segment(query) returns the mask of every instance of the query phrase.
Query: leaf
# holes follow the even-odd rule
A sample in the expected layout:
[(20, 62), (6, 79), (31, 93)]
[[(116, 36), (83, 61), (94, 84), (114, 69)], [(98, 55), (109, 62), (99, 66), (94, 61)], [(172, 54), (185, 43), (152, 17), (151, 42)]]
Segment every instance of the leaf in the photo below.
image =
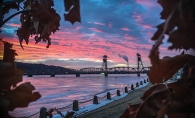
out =
[[(22, 26), (18, 29), (17, 33), (20, 43), (21, 44), (24, 39), (28, 45), (30, 35), (35, 35), (35, 39), (36, 43), (37, 43), (42, 40), (43, 41), (48, 42), (47, 49), (51, 44), (51, 40), (50, 36), (52, 32), (55, 33), (58, 29), (59, 31), (60, 21), (60, 17), (52, 7), (54, 6), (53, 0), (46, 0), (48, 1), (42, 0), (38, 0), (40, 1), (34, 0), (26, 0), (26, 2), (24, 4), (24, 8), (27, 9), (32, 9), (36, 10), (29, 13), (22, 14), (20, 20), (22, 24)], [(22, 45), (21, 46), (23, 49)]]
[(158, 0), (158, 2), (163, 8), (162, 12), (160, 13), (161, 17), (161, 19), (167, 19), (168, 17), (174, 9), (174, 6), (177, 6), (180, 0)]
[(9, 4), (5, 5), (3, 7), (3, 15), (6, 15), (4, 14), (9, 13), (9, 10), (12, 9), (18, 9), (18, 4), (14, 3)]
[[(64, 0), (65, 8), (66, 11), (69, 11), (68, 14), (64, 14), (64, 17), (66, 21), (70, 21), (73, 25), (75, 22), (81, 22), (80, 11), (80, 0)], [(72, 7), (74, 8), (71, 8)]]
[(9, 42), (2, 41), (4, 44), (4, 49), (3, 62), (14, 63), (15, 57), (16, 55), (17, 57), (17, 55), (16, 51), (12, 49), (13, 44), (7, 43)]
[[(16, 68), (13, 62), (12, 63), (8, 63), (2, 62), (0, 64), (0, 89), (10, 90), (11, 86), (15, 87), (17, 84), (18, 83), (22, 81), (22, 77), (24, 72), (24, 70)], [(11, 53), (5, 54), (9, 56), (7, 57), (10, 58), (12, 57), (8, 57), (11, 56), (13, 52), (10, 54)], [(3, 52), (7, 53), (6, 51)]]
[[(9, 101), (1, 96), (0, 97), (0, 102), (1, 100), (0, 105), (0, 110), (2, 114), (2, 111), (8, 111), (9, 105)], [(0, 114), (0, 116), (1, 116), (1, 115)]]
[(75, 112), (72, 111), (70, 112), (67, 111), (67, 113), (65, 117), (63, 118), (72, 118)]
[[(7, 85), (4, 83), (8, 83), (7, 82), (3, 82), (7, 80), (7, 81), (9, 80), (5, 79), (10, 77), (10, 76), (14, 75), (14, 66), (10, 63), (2, 63), (1, 61), (0, 66), (0, 89), (4, 88), (4, 87), (2, 87)], [(9, 87), (5, 87), (6, 88), (9, 88), (10, 90), (10, 85)], [(7, 71), (8, 70), (10, 71)]]
[(167, 114), (168, 118), (192, 118), (191, 115), (191, 113), (169, 113), (171, 114)]
[(27, 45), (29, 41), (29, 39), (30, 33), (28, 29), (29, 28), (23, 28), (25, 27), (21, 28), (18, 28), (17, 33), (17, 35), (19, 39), (20, 45), (22, 48), (23, 49), (22, 43), (24, 39)]
[(176, 82), (168, 84), (168, 88), (159, 85), (155, 85), (155, 87), (150, 89), (144, 93), (142, 98), (144, 101), (141, 105), (136, 115), (136, 118), (149, 118), (153, 117), (158, 118), (164, 118), (165, 114), (170, 118), (188, 118), (195, 117), (191, 115), (195, 112), (195, 57), (191, 55), (186, 54), (182, 54), (174, 57), (164, 57), (163, 59), (159, 59), (159, 54), (158, 49), (166, 33), (168, 36), (168, 41), (173, 44), (168, 49), (183, 49), (187, 50), (191, 48), (195, 49), (195, 28), (194, 30), (195, 24), (195, 0), (158, 0), (162, 7), (163, 7), (163, 11), (161, 13), (161, 18), (165, 20), (165, 22), (159, 25), (157, 31), (151, 39), (156, 41), (151, 51), (149, 56), (151, 60), (152, 66), (148, 74), (151, 84), (160, 83), (167, 80), (173, 76), (178, 70), (178, 69), (183, 68), (182, 78)]
[[(158, 0), (159, 4), (163, 7), (163, 11), (161, 13), (161, 18), (166, 20), (165, 21), (165, 22), (161, 24), (157, 27), (158, 29), (157, 31), (152, 38), (152, 40), (157, 40), (161, 35), (168, 34), (169, 38), (168, 37), (168, 42), (171, 42), (172, 44), (169, 48), (170, 50), (174, 49), (178, 50), (183, 49), (188, 50), (191, 48), (195, 49), (195, 38), (194, 40), (195, 35), (195, 31), (194, 26), (195, 28), (195, 21), (194, 23), (195, 17), (195, 5), (195, 1), (189, 0)], [(165, 24), (168, 20), (168, 19), (171, 14), (172, 14), (172, 18), (171, 16), (170, 20), (166, 26)], [(164, 33), (163, 30), (166, 30)]]
[(157, 40), (159, 36), (160, 36), (163, 31), (164, 23), (161, 24), (157, 26), (158, 29), (155, 33), (151, 39), (152, 40)]
[(139, 108), (141, 104), (135, 104), (133, 105), (129, 104), (127, 109), (125, 111), (120, 117), (121, 118), (134, 118), (138, 109)]
[[(119, 118), (129, 118), (129, 112), (131, 111), (127, 108), (124, 112)], [(133, 117), (132, 116), (132, 118), (133, 118)]]
[(172, 50), (173, 49), (182, 49), (189, 50), (191, 48), (195, 49), (195, 38), (194, 40), (195, 34), (195, 29), (194, 31), (195, 24), (188, 24), (191, 26), (187, 28), (189, 29), (187, 30), (180, 30), (180, 28), (179, 28), (175, 31), (171, 33), (169, 38), (168, 41), (169, 42), (173, 43), (172, 44), (172, 45), (168, 48)]
[(158, 117), (156, 118), (160, 118), (162, 117), (166, 114), (171, 118), (171, 117), (173, 118), (179, 115), (182, 115), (179, 117), (187, 118), (191, 118), (191, 113), (194, 113), (195, 109), (195, 75), (190, 73), (195, 73), (194, 66), (195, 68), (195, 65), (192, 64), (188, 69), (189, 70), (188, 72), (189, 76), (184, 76), (176, 82), (175, 82), (168, 84), (168, 88), (169, 87), (172, 89), (174, 93), (170, 95), (166, 102), (161, 108), (158, 112)]
[(172, 90), (168, 88), (169, 89), (162, 90), (156, 93), (154, 93), (147, 98), (141, 105), (139, 108), (138, 113), (137, 111), (136, 116), (135, 118), (149, 118), (156, 117), (158, 113), (158, 112), (161, 108), (163, 105), (163, 101), (167, 100), (172, 93)]
[(27, 83), (24, 83), (20, 85), (13, 90), (9, 92), (5, 93), (4, 97), (8, 100), (10, 101), (9, 108), (9, 110), (13, 110), (18, 107), (27, 107), (30, 102), (35, 101), (41, 97), (41, 95), (37, 92), (31, 92), (35, 89), (33, 85), (30, 84), (30, 82), (25, 82)]
[(3, 118), (8, 118), (9, 117), (8, 113), (9, 105), (9, 101), (3, 97), (1, 95), (0, 98), (0, 102), (1, 100), (0, 105), (0, 114), (1, 112), (0, 117)]
[(167, 89), (168, 88), (164, 85), (166, 84), (159, 84), (152, 86), (152, 87), (145, 91), (145, 92), (141, 98), (143, 101), (145, 100), (151, 95), (157, 92)]
[(149, 55), (151, 61), (152, 67), (151, 66), (150, 70), (147, 75), (149, 76), (150, 81), (152, 84), (159, 83), (160, 83), (169, 79), (182, 67), (187, 63), (189, 62), (191, 58), (194, 58), (194, 56), (186, 54), (182, 54), (174, 57), (164, 57), (163, 59), (159, 59), (159, 54), (158, 49), (153, 49), (152, 51), (151, 49), (150, 55), (150, 57)]
[[(173, 90), (175, 94), (172, 97), (172, 99), (178, 101), (182, 101), (184, 103), (185, 100), (185, 103), (189, 104), (189, 102), (193, 102), (191, 101), (195, 100), (195, 89), (194, 84), (195, 86), (194, 79), (195, 81), (195, 76), (191, 77), (193, 78), (183, 78), (179, 80), (176, 82), (168, 84), (168, 87), (172, 88), (172, 90)], [(193, 72), (194, 74), (195, 70), (193, 70)], [(191, 66), (190, 68), (192, 68)]]

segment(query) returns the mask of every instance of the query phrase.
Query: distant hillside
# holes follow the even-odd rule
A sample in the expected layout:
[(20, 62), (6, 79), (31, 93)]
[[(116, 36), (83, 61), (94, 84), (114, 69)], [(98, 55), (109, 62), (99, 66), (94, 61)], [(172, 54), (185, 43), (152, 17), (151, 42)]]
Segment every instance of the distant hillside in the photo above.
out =
[(35, 64), (29, 63), (15, 62), (18, 68), (24, 69), (25, 70), (25, 74), (41, 75), (50, 75), (51, 73), (56, 74), (70, 74), (74, 72), (72, 71), (75, 71), (70, 69), (57, 66), (51, 66), (43, 64)]

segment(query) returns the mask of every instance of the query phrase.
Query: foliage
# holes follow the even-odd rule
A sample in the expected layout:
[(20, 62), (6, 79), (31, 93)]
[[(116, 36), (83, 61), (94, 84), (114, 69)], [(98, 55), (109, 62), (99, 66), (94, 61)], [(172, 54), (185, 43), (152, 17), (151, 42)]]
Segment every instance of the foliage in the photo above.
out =
[[(0, 1), (2, 8), (2, 19), (5, 14), (9, 12), (10, 9), (15, 9), (19, 10), (21, 2), (24, 2), (23, 11), (20, 17), (21, 27), (17, 29), (17, 34), (21, 46), (23, 49), (22, 43), (24, 39), (27, 45), (29, 41), (29, 37), (34, 35), (35, 43), (42, 41), (47, 42), (47, 49), (51, 44), (51, 40), (50, 35), (58, 30), (60, 25), (60, 19), (61, 19), (59, 15), (53, 7), (54, 5), (53, 0), (10, 0), (8, 1)], [(18, 85), (19, 82), (22, 82), (22, 78), (24, 70), (20, 69), (14, 64), (15, 56), (18, 56), (12, 48), (12, 44), (3, 41), (4, 45), (4, 56), (3, 61), (0, 65), (0, 117), (4, 118), (9, 117), (8, 111), (13, 110), (18, 107), (27, 107), (30, 102), (35, 101), (42, 96), (37, 92), (33, 92), (36, 88), (28, 82)], [(68, 13), (64, 14), (65, 20), (69, 21), (73, 24), (78, 21), (79, 22), (81, 21), (80, 14), (80, 4), (79, 0), (64, 0), (65, 6)], [(1, 26), (9, 19), (15, 15), (11, 15), (8, 19), (4, 20), (5, 22), (0, 22)], [(74, 114), (71, 113), (64, 117), (67, 118)], [(61, 113), (59, 110), (57, 113)]]
[(75, 112), (71, 111), (72, 112), (67, 112), (67, 114), (65, 115), (62, 114), (62, 112), (55, 108), (53, 109), (54, 108), (50, 109), (47, 113), (46, 111), (46, 116), (50, 116), (48, 117), (51, 118), (54, 116), (52, 114), (54, 111), (58, 113), (56, 114), (58, 114), (62, 117), (60, 118), (74, 118), (72, 117), (76, 118), (76, 115), (75, 117), (73, 116)]
[(24, 70), (17, 68), (14, 62), (16, 54), (15, 50), (12, 49), (12, 45), (10, 43), (6, 42), (3, 41), (4, 45), (4, 55), (3, 62), (0, 63), (0, 102), (1, 100), (0, 107), (0, 117), (4, 118), (9, 117), (8, 112), (9, 111), (11, 111), (18, 107), (27, 107), (30, 102), (35, 101), (41, 97), (41, 96), (38, 92), (34, 92), (35, 88), (34, 86), (30, 84), (30, 82), (23, 83), (19, 85), (17, 84), (20, 82), (22, 82), (22, 78), (24, 71)]
[[(51, 40), (50, 35), (58, 30), (59, 30), (60, 22), (60, 16), (53, 7), (55, 5), (54, 4), (53, 0), (11, 0), (11, 2), (5, 2), (3, 5), (3, 14), (8, 13), (10, 9), (15, 9), (19, 10), (19, 7), (20, 3), (24, 1), (23, 11), (24, 10), (34, 10), (30, 12), (23, 12), (20, 17), (21, 27), (18, 28), (17, 33), (21, 47), (23, 48), (22, 43), (24, 41), (28, 44), (30, 36), (34, 35), (35, 43), (37, 43), (41, 41), (47, 42), (47, 47), (48, 49), (51, 44)], [(80, 4), (79, 0), (64, 0), (65, 11), (69, 13), (65, 14), (64, 13), (65, 20), (69, 21), (73, 24), (76, 22), (81, 22), (80, 11)]]
[[(161, 18), (166, 21), (157, 26), (158, 29), (152, 38), (152, 40), (156, 41), (151, 50), (149, 55), (151, 62), (152, 66), (148, 75), (151, 83), (155, 85), (145, 92), (142, 98), (143, 101), (137, 109), (132, 111), (130, 108), (131, 104), (121, 117), (122, 118), (128, 118), (132, 117), (137, 118), (164, 118), (164, 116), (168, 116), (168, 118), (190, 118), (194, 117), (195, 109), (195, 57), (191, 55), (185, 54), (183, 53), (174, 57), (164, 57), (163, 59), (159, 59), (159, 53), (158, 49), (165, 35), (169, 35), (168, 42), (172, 43), (169, 49), (183, 50), (187, 50), (191, 48), (195, 50), (195, 28), (194, 30), (195, 22), (195, 0), (158, 0), (159, 4), (163, 7), (163, 11), (161, 13)], [(183, 68), (183, 73), (180, 79), (176, 82), (170, 83), (166, 85), (160, 83), (164, 82), (170, 79), (180, 68)], [(132, 116), (132, 113), (137, 114)]]
[(33, 0), (26, 0), (24, 3), (24, 10), (32, 9), (36, 10), (28, 13), (22, 13), (21, 17), (20, 18), (21, 26), (17, 31), (17, 35), (19, 39), (21, 45), (22, 47), (22, 41), (25, 40), (26, 44), (28, 44), (30, 35), (35, 35), (35, 39), (36, 43), (40, 42), (41, 40), (46, 42), (46, 41), (48, 42), (47, 49), (51, 44), (51, 40), (49, 36), (50, 36), (52, 32), (55, 33), (58, 29), (60, 25), (59, 23), (60, 19), (60, 17), (52, 7), (53, 5), (54, 7), (53, 0), (46, 0), (48, 1), (40, 0), (41, 1)]
[(64, 14), (65, 20), (69, 21), (73, 24), (76, 22), (81, 22), (80, 11), (80, 4), (79, 0), (66, 0), (64, 1), (65, 5), (64, 4), (65, 8), (65, 11), (68, 12), (69, 10), (69, 13), (68, 14)]

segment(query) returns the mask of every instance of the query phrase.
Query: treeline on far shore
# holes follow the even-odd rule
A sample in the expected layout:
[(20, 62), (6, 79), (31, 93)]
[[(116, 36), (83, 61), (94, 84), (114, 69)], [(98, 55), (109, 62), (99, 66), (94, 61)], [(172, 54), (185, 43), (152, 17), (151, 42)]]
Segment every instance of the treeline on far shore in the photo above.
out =
[[(19, 62), (15, 62), (15, 63), (18, 69), (19, 68), (25, 70), (25, 74), (24, 72), (25, 75), (31, 74), (36, 75), (43, 75), (58, 74), (68, 74), (75, 73), (74, 70), (62, 67), (50, 65), (41, 64), (27, 63)], [(1, 63), (3, 61), (1, 60), (0, 60)]]
[(18, 68), (24, 69), (25, 70), (25, 74), (41, 75), (45, 75), (56, 74), (69, 74), (74, 73), (74, 71), (70, 69), (62, 67), (50, 65), (40, 64), (34, 64), (28, 63), (16, 62)]

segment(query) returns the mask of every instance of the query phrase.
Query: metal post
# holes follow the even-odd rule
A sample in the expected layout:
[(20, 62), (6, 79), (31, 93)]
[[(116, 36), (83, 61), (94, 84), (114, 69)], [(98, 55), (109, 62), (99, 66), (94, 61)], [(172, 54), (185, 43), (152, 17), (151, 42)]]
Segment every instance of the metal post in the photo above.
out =
[(117, 96), (120, 96), (120, 90), (117, 90)]
[(128, 93), (128, 89), (129, 88), (125, 87), (125, 93)]
[(107, 99), (110, 100), (111, 100), (111, 95), (109, 91), (107, 94)]
[(95, 95), (93, 99), (93, 104), (98, 104), (98, 97)]
[(108, 72), (105, 72), (104, 75), (106, 78), (108, 76)]
[(73, 109), (74, 111), (78, 111), (79, 109), (78, 102), (79, 101), (75, 100), (73, 102)]
[(137, 81), (136, 86), (137, 87), (139, 87), (139, 83)]
[(47, 118), (46, 114), (47, 110), (45, 107), (42, 107), (40, 110), (40, 114), (39, 118)]
[(140, 81), (140, 85), (143, 85), (143, 83), (144, 82)]
[(131, 90), (134, 90), (134, 85), (132, 83), (131, 88)]

